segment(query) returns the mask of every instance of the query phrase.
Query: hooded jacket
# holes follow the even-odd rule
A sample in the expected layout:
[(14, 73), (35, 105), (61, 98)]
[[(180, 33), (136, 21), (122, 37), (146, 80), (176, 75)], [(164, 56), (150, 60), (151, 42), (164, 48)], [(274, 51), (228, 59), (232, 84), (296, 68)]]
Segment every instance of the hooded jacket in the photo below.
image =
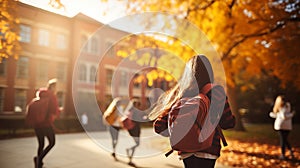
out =
[(38, 97), (41, 99), (49, 99), (48, 106), (49, 107), (39, 107), (42, 108), (48, 108), (48, 113), (47, 113), (45, 122), (44, 122), (40, 124), (35, 126), (37, 128), (48, 127), (52, 126), (55, 119), (59, 116), (60, 112), (57, 99), (54, 93), (49, 90), (46, 88), (42, 88), (37, 91), (39, 92)]

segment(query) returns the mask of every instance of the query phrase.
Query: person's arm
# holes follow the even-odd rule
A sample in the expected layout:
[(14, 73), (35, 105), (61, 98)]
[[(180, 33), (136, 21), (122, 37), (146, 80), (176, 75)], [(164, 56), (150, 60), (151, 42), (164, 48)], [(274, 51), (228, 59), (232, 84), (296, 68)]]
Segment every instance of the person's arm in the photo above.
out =
[(226, 129), (233, 128), (235, 125), (236, 121), (235, 117), (232, 113), (228, 100), (227, 96), (226, 99), (226, 100), (222, 116), (220, 120), (220, 123), (219, 124), (222, 129)]
[(270, 112), (269, 115), (271, 118), (276, 118), (277, 116), (277, 114), (273, 112)]
[(291, 113), (291, 107), (289, 103), (288, 102), (285, 108), (285, 110), (282, 114), (282, 112), (280, 113), (279, 117), (285, 120), (290, 119), (294, 116), (294, 113)]
[(153, 126), (154, 126), (154, 130), (156, 133), (166, 137), (170, 136), (168, 129), (168, 114), (167, 113), (160, 116), (154, 121)]
[[(212, 96), (212, 99), (219, 101), (220, 105), (224, 105), (224, 106), (221, 118), (219, 124), (219, 125), (222, 129), (226, 129), (233, 128), (235, 126), (236, 122), (235, 116), (232, 113), (229, 102), (228, 97), (227, 97), (225, 92), (223, 88), (224, 87), (219, 86), (217, 87), (212, 88), (215, 89)], [(216, 98), (213, 97), (215, 96)]]

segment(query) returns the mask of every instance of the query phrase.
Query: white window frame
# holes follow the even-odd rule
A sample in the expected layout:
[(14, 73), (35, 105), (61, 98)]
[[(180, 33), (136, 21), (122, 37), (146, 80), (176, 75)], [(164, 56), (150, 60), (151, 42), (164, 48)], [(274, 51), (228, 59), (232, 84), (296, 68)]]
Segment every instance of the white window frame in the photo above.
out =
[(31, 27), (27, 25), (21, 24), (20, 27), (20, 41), (26, 43), (30, 43), (31, 41)]
[(87, 72), (88, 68), (86, 64), (83, 63), (79, 65), (79, 70), (78, 74), (79, 76), (78, 77), (79, 81), (84, 82), (88, 81), (87, 80)]
[(61, 33), (59, 33), (58, 35), (57, 33), (56, 40), (56, 46), (58, 49), (62, 49), (63, 50), (67, 48), (67, 36), (65, 34)]
[(22, 56), (18, 58), (17, 65), (17, 72), (16, 77), (19, 78), (28, 78), (29, 66), (29, 58), (27, 57)]
[[(24, 112), (26, 107), (27, 98), (26, 94), (27, 96), (27, 90), (25, 89), (16, 89), (15, 92), (14, 110), (16, 112)], [(22, 110), (20, 111), (17, 110)]]
[(41, 46), (49, 46), (50, 40), (50, 32), (46, 29), (39, 29), (38, 34), (38, 44)]

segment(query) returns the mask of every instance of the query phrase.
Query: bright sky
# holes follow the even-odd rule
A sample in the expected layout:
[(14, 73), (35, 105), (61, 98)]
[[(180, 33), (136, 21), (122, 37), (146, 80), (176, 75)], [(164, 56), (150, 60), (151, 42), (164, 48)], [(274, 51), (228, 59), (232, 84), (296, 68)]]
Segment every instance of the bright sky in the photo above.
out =
[[(102, 2), (102, 0), (61, 0), (61, 2), (66, 8), (56, 9), (49, 5), (50, 0), (19, 0), (22, 2), (42, 9), (63, 15), (70, 17), (74, 16), (80, 12), (102, 23), (107, 24), (117, 29), (132, 33), (139, 33), (145, 31), (145, 24), (140, 22), (145, 20), (145, 15), (141, 14), (133, 15), (129, 15), (131, 16), (126, 15), (126, 1), (122, 0), (107, 0), (107, 2)], [(151, 24), (152, 29), (157, 30), (154, 32), (161, 32), (165, 21), (162, 16), (160, 21), (154, 22), (157, 24)]]
[(65, 6), (65, 9), (55, 9), (49, 5), (48, 5), (51, 0), (20, 0), (21, 2), (46, 10), (53, 12), (71, 17), (75, 15), (79, 12), (83, 13), (84, 14), (97, 20), (102, 23), (107, 24), (110, 22), (123, 16), (125, 16), (125, 12), (126, 6), (123, 2), (124, 1), (116, 0), (107, 0), (107, 2), (101, 2), (101, 0), (61, 0), (62, 4), (66, 5)]

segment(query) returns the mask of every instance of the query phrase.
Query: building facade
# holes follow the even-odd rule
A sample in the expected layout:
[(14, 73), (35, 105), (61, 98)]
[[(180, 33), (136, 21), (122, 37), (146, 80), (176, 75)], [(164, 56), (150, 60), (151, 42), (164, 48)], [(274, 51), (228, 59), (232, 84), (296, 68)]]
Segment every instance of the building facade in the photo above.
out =
[[(96, 97), (99, 107), (103, 112), (114, 96), (127, 96), (140, 98), (145, 107), (147, 102), (146, 94), (147, 88), (145, 82), (140, 85), (134, 85), (131, 77), (135, 76), (139, 68), (136, 64), (129, 67), (118, 66), (123, 59), (116, 56), (116, 46), (114, 42), (129, 33), (106, 26), (103, 29), (103, 24), (80, 13), (73, 17), (68, 17), (53, 13), (25, 4), (18, 2), (18, 14), (20, 21), (20, 40), (22, 49), (18, 59), (10, 58), (4, 59), (0, 66), (0, 114), (24, 114), (27, 105), (35, 95), (36, 90), (41, 87), (45, 87), (49, 79), (58, 78), (57, 96), (59, 101), (59, 106), (63, 108), (62, 116), (76, 116), (74, 104), (76, 100), (74, 97), (79, 96), (87, 100), (91, 98)], [(112, 81), (118, 84), (112, 89)], [(82, 107), (83, 109), (88, 110), (88, 107)], [(121, 43), (117, 45), (127, 45)], [(119, 70), (119, 73), (114, 73)], [(73, 91), (76, 87), (76, 92)]]

